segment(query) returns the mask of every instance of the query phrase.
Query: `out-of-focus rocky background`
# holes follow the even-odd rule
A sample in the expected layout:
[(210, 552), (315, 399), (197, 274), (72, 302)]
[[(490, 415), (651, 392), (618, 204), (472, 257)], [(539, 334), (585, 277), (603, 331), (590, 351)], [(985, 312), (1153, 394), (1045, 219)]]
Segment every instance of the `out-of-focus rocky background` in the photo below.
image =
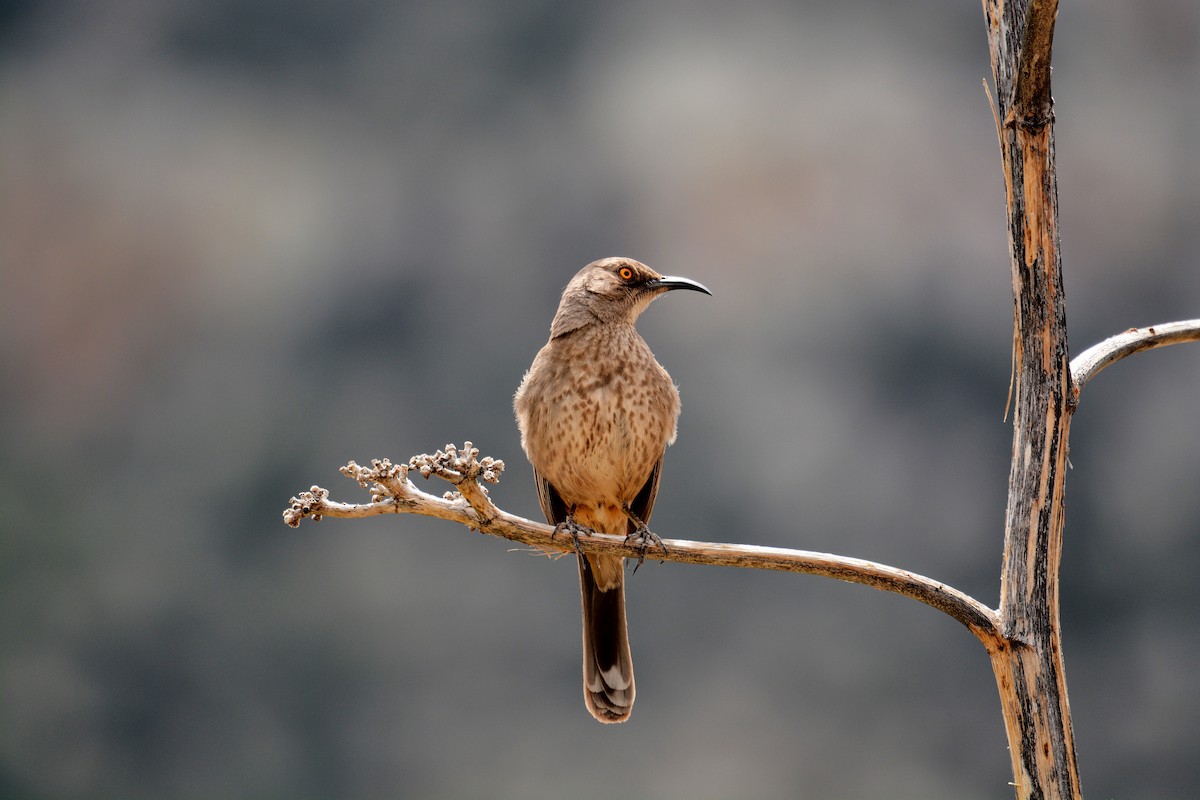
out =
[[(576, 570), (446, 524), (409, 517), (285, 527), (279, 516), (290, 495), (316, 482), (351, 500), (364, 494), (336, 472), (346, 460), (407, 456), (468, 438), (510, 467), (492, 497), (514, 513), (539, 513), (510, 409), (511, 392), (546, 335), (560, 288), (583, 263), (618, 253), (706, 282), (716, 296), (671, 296), (648, 312), (640, 328), (682, 389), (680, 441), (669, 453), (654, 526), (664, 536), (803, 547), (874, 559), (932, 575), (995, 604), (1011, 429), (1001, 420), (1008, 383), (1011, 304), (1001, 176), (993, 121), (980, 80), (990, 72), (978, 3), (548, 2), (9, 0), (0, 14), (0, 797), (37, 798), (1008, 798), (1010, 773), (996, 692), (985, 654), (959, 625), (909, 600), (815, 578), (669, 565), (639, 570), (628, 591), (640, 699), (630, 725), (599, 727), (581, 706)], [(1092, 797), (1182, 798), (1200, 787), (1200, 582), (1200, 349), (1186, 345), (1123, 362), (1088, 387), (1073, 430), (1063, 591), (1068, 677), (1084, 786)], [(1062, 239), (1073, 350), (1132, 326), (1200, 315), (1200, 7), (1189, 0), (1064, 3), (1054, 46)]]

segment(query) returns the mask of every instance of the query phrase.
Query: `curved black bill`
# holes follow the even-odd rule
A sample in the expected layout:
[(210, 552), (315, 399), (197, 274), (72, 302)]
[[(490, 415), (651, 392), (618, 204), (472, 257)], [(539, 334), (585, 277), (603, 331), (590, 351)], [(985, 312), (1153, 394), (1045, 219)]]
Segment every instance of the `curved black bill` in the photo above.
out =
[(711, 296), (712, 292), (702, 284), (696, 281), (687, 278), (675, 276), (664, 276), (653, 281), (651, 285), (665, 290), (684, 289), (692, 290), (702, 292)]

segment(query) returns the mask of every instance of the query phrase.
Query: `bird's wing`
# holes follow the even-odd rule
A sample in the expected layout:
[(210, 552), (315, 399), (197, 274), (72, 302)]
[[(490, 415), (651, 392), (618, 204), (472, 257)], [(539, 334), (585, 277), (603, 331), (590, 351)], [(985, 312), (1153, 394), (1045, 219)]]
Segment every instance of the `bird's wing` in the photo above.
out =
[(646, 482), (630, 505), (630, 510), (644, 523), (648, 524), (651, 515), (658, 491), (661, 468), (665, 451), (655, 463)]
[(557, 525), (566, 520), (569, 510), (554, 486), (535, 469), (534, 476), (540, 505), (547, 522), (551, 525)]

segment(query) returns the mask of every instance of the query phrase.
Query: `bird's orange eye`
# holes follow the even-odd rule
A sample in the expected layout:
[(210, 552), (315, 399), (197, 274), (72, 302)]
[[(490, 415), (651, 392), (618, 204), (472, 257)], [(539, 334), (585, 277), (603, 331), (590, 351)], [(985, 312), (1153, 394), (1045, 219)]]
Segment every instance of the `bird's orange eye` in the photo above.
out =
[(629, 267), (623, 267), (619, 269), (618, 274), (621, 279), (625, 281), (628, 281), (632, 279), (634, 274), (633, 270)]

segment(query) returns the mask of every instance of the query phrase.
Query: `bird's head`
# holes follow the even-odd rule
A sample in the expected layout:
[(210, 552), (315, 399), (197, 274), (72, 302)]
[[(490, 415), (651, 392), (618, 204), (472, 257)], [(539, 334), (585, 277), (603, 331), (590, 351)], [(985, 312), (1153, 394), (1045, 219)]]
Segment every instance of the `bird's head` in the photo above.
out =
[(571, 280), (564, 291), (550, 332), (553, 339), (589, 324), (597, 323), (634, 323), (643, 310), (658, 296), (675, 289), (689, 289), (711, 295), (710, 291), (700, 283), (686, 278), (662, 275), (644, 264), (630, 258), (614, 257), (595, 261), (581, 269)]

